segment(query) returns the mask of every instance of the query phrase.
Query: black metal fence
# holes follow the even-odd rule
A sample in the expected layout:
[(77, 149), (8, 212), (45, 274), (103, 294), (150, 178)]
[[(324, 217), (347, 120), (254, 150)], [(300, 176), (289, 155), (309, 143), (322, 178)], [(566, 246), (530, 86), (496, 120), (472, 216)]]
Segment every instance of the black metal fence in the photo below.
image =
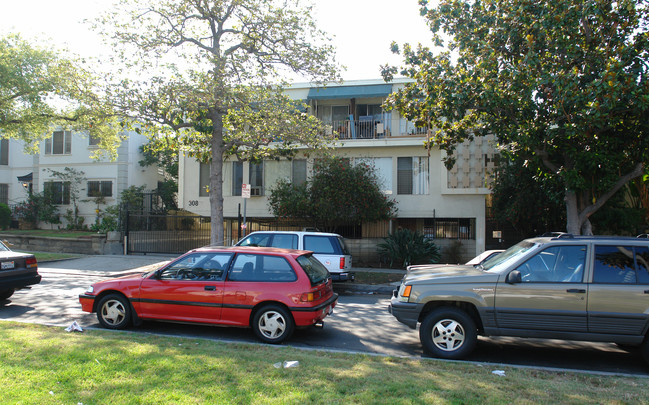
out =
[(125, 225), (124, 233), (126, 237), (127, 249), (129, 253), (182, 253), (198, 247), (209, 245), (210, 241), (210, 217), (172, 215), (138, 214), (128, 212), (124, 221)]

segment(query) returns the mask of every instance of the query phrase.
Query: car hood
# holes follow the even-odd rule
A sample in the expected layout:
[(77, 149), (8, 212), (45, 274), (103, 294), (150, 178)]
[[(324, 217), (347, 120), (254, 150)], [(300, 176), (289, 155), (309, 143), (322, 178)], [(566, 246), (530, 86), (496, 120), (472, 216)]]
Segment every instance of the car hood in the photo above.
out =
[(470, 265), (432, 265), (428, 266), (423, 266), (415, 268), (409, 271), (403, 281), (409, 284), (442, 283), (460, 283), (491, 282), (496, 283), (498, 279), (499, 275), (482, 271)]

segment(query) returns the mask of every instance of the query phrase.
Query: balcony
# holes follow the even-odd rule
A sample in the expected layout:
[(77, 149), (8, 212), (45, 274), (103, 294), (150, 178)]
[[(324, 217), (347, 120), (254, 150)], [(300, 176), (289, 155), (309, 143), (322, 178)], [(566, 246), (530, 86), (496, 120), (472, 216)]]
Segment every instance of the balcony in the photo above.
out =
[(324, 123), (329, 127), (328, 132), (329, 134), (333, 133), (337, 139), (343, 140), (366, 139), (383, 139), (387, 137), (422, 137), (428, 135), (428, 129), (416, 126), (402, 118), (400, 120), (398, 133), (394, 133), (391, 128), (392, 121), (390, 113), (385, 113), (372, 116), (360, 116), (357, 120), (350, 116), (349, 118), (341, 120), (325, 120)]
[(358, 120), (348, 119), (328, 122), (324, 124), (330, 125), (335, 134), (338, 139), (375, 139), (384, 138), (390, 135), (389, 127), (385, 124), (386, 120), (382, 119), (376, 119), (372, 116), (361, 116)]

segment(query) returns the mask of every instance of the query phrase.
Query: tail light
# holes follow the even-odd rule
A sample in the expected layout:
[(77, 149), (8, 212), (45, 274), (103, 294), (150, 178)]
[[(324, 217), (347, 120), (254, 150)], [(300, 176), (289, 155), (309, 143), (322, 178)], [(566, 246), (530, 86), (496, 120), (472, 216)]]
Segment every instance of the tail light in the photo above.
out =
[(25, 267), (28, 268), (37, 268), (37, 261), (35, 257), (27, 257), (25, 261)]
[(345, 257), (341, 257), (340, 260), (340, 268), (341, 270), (345, 268)]
[(319, 290), (313, 292), (303, 293), (300, 298), (301, 303), (302, 302), (311, 302), (319, 300), (322, 296), (322, 292), (323, 291)]

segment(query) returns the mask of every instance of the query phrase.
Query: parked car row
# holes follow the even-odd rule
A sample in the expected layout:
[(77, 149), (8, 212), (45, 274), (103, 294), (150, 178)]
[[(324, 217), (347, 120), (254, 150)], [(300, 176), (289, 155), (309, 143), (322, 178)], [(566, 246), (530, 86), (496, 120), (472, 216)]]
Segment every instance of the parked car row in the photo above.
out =
[[(624, 347), (635, 346), (641, 348), (643, 357), (649, 364), (649, 238), (575, 236), (561, 234), (524, 240), (504, 251), (492, 252), (464, 265), (424, 265), (410, 266), (390, 301), (389, 310), (400, 322), (418, 331), (425, 352), (440, 358), (457, 359), (465, 357), (475, 348), (478, 336), (504, 336), (617, 343)], [(332, 272), (320, 260), (331, 261), (333, 256), (321, 259), (311, 250), (296, 249), (323, 245), (338, 246), (343, 254), (347, 250), (334, 234), (313, 235), (303, 232), (262, 232), (251, 234), (234, 247), (208, 247), (192, 250), (154, 271), (102, 281), (91, 286), (79, 298), (83, 311), (97, 313), (98, 322), (105, 328), (120, 329), (148, 320), (213, 324), (251, 328), (259, 339), (268, 343), (279, 343), (289, 338), (295, 329), (320, 325), (336, 306), (339, 296), (333, 291)], [(40, 282), (34, 255), (14, 252), (0, 242), (0, 301), (8, 298), (15, 290)], [(343, 259), (339, 259), (340, 267), (333, 268), (342, 274)], [(310, 236), (320, 237), (316, 244), (309, 241)], [(288, 243), (290, 248), (277, 247)]]

